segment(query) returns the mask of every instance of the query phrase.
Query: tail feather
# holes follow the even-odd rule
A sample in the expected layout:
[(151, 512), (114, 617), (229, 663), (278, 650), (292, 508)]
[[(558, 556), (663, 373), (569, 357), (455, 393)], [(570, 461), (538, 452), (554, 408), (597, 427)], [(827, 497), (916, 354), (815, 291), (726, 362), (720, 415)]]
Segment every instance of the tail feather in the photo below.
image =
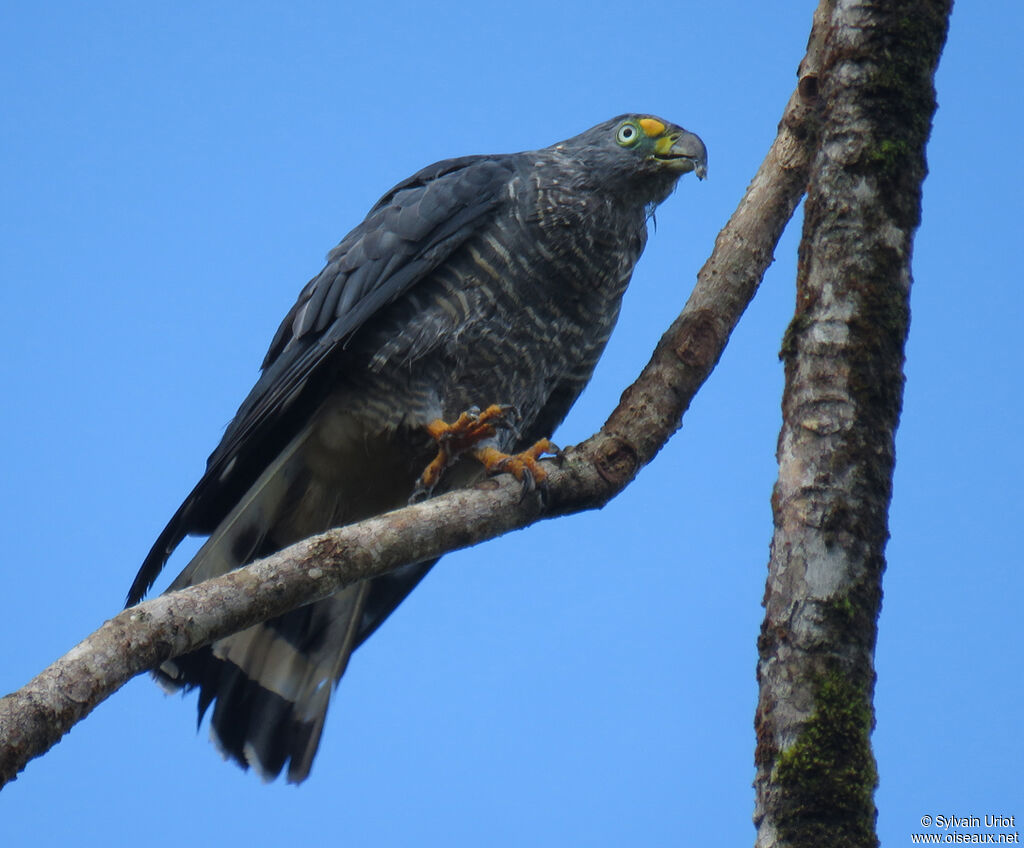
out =
[[(300, 782), (308, 776), (322, 733), (331, 693), (356, 647), (420, 579), (431, 564), (424, 564), (377, 586), (375, 581), (364, 581), (323, 600), (249, 628), (189, 654), (164, 662), (156, 674), (166, 689), (199, 688), (199, 718), (212, 706), (210, 733), (222, 753), (245, 768), (251, 767), (268, 781), (286, 769), (289, 782)], [(315, 426), (308, 427), (272, 462), (219, 525), (169, 589), (177, 589), (215, 577), (309, 534), (311, 526), (321, 530), (360, 517), (359, 510), (374, 512), (407, 498), (407, 492), (378, 489), (368, 498), (365, 480), (380, 476), (372, 466), (363, 432), (335, 418), (331, 462), (323, 462), (323, 443)], [(173, 521), (164, 535), (174, 537)]]
[(199, 717), (213, 704), (210, 732), (221, 752), (245, 768), (251, 766), (266, 780), (275, 778), (288, 763), (288, 781), (299, 782), (307, 777), (320, 740), (333, 687), (344, 671), (353, 650), (363, 602), (369, 590), (369, 583), (361, 583), (311, 606), (316, 619), (334, 618), (326, 634), (313, 627), (304, 643), (294, 644), (282, 636), (275, 625), (295, 628), (288, 618), (297, 614), (308, 624), (307, 607), (249, 628), (195, 652), (164, 663), (157, 673), (165, 688), (200, 688)]
[(156, 580), (168, 559), (187, 534), (187, 516), (192, 504), (191, 494), (180, 506), (158, 537), (142, 564), (127, 594), (126, 607), (130, 607), (140, 602)]

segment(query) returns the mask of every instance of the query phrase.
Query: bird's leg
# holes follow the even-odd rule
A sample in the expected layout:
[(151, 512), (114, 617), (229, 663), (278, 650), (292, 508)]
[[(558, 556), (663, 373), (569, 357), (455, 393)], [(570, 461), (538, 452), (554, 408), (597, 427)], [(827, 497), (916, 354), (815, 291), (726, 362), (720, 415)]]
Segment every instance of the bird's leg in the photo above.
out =
[(479, 447), (479, 443), (494, 436), (499, 428), (514, 428), (510, 418), (514, 410), (511, 406), (494, 404), (481, 411), (473, 408), (461, 414), (457, 420), (450, 424), (438, 419), (428, 424), (426, 429), (438, 444), (438, 453), (425, 469), (417, 482), (411, 501), (415, 502), (428, 495), (439, 481), (444, 471), (467, 451), (471, 451), (490, 474), (510, 473), (524, 484), (524, 494), (545, 483), (547, 474), (538, 461), (543, 454), (562, 456), (561, 451), (546, 437), (520, 453), (510, 455), (490, 446)]
[(522, 482), (524, 495), (538, 486), (544, 487), (548, 474), (538, 460), (545, 454), (562, 458), (562, 451), (547, 438), (542, 438), (533, 445), (520, 453), (510, 455), (488, 446), (474, 449), (474, 455), (484, 466), (489, 474), (510, 473), (518, 480)]
[(483, 440), (493, 437), (499, 427), (512, 428), (509, 417), (513, 410), (512, 406), (493, 404), (482, 411), (474, 407), (462, 413), (456, 421), (450, 424), (438, 418), (426, 425), (426, 431), (437, 441), (438, 453), (425, 469), (418, 480), (411, 500), (415, 502), (429, 494), (439, 481), (443, 472), (465, 452), (474, 448)]

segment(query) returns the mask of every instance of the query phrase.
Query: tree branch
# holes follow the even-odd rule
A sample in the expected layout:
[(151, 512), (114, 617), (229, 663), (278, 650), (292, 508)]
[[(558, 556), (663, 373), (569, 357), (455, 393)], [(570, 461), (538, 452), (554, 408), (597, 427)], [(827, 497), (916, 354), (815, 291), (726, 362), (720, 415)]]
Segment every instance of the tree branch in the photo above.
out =
[(910, 261), (913, 237), (920, 220), (921, 184), (926, 173), (925, 148), (935, 108), (933, 78), (947, 30), (951, 0), (905, 0), (896, 3), (837, 0), (827, 20), (821, 79), (823, 110), (820, 146), (811, 169), (797, 283), (797, 310), (782, 347), (786, 370), (778, 479), (773, 496), (775, 527), (765, 599), (766, 614), (759, 643), (760, 700), (757, 713), (756, 846), (877, 846), (873, 793), (878, 779), (869, 739), (873, 726), (874, 654), (895, 454), (894, 439), (902, 401), (904, 348), (909, 324)]
[(719, 359), (734, 326), (757, 290), (780, 235), (804, 192), (813, 144), (813, 64), (810, 54), (803, 66), (803, 81), (788, 103), (775, 141), (703, 268), (686, 306), (658, 344), (650, 362), (597, 434), (568, 452), (564, 466), (551, 469), (547, 498), (521, 497), (519, 485), (506, 476), (311, 538), (268, 558), (199, 585), (150, 600), (117, 615), (22, 688), (0, 700), (0, 786), (14, 778), (27, 762), (52, 747), (70, 727), (136, 674), (255, 623), (325, 597), (358, 580), (383, 574), (402, 564), (432, 558), (547, 518), (598, 507), (621, 491), (679, 428), (684, 411)]

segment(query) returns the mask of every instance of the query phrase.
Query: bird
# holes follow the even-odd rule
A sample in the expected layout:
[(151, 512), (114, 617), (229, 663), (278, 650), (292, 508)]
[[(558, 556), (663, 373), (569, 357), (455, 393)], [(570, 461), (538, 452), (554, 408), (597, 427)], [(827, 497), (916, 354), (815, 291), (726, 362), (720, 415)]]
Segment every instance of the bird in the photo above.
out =
[[(648, 222), (685, 173), (706, 177), (707, 148), (697, 135), (653, 115), (627, 113), (546, 148), (512, 154), (463, 156), (432, 164), (392, 187), (328, 255), (325, 267), (305, 285), (271, 341), (257, 381), (224, 431), (198, 482), (159, 534), (128, 592), (127, 607), (146, 596), (175, 548), (187, 535), (208, 537), (167, 591), (188, 587), (268, 555), (302, 539), (507, 470), (523, 481), (524, 491), (544, 482), (543, 456), (558, 451), (549, 440), (592, 375), (618, 317), (621, 299), (646, 242)], [(289, 783), (306, 780), (319, 744), (330, 698), (352, 655), (435, 565), (433, 560), (410, 564), (162, 663), (153, 674), (169, 691), (198, 689), (198, 722), (212, 705), (210, 735), (225, 757), (271, 781), (286, 769)]]

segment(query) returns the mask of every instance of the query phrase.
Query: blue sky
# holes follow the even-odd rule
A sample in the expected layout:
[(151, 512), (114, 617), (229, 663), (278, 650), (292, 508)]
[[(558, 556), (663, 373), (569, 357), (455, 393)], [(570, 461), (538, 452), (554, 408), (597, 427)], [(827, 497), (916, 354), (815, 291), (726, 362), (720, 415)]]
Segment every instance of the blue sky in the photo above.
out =
[[(709, 149), (709, 181), (686, 178), (663, 207), (597, 376), (557, 435), (561, 443), (579, 442), (597, 428), (671, 319), (772, 139), (809, 31), (813, 3), (593, 4), (524, 2), (513, 5), (291, 3), (17, 4), (0, 32), (0, 169), (0, 307), (3, 315), (0, 513), (6, 544), (0, 575), (0, 691), (12, 691), (117, 611), (141, 558), (200, 470), (251, 382), (275, 327), (325, 254), (387, 188), (425, 164), (451, 156), (542, 147), (624, 111), (653, 111), (702, 135)], [(276, 844), (328, 839), (348, 845), (751, 845), (754, 669), (769, 539), (782, 369), (776, 355), (794, 302), (796, 222), (723, 358), (669, 446), (626, 492), (600, 512), (549, 522), (447, 558), (355, 658), (334, 700), (313, 777), (299, 788), (261, 782), (222, 762), (194, 721), (194, 698), (168, 697), (142, 677), (108, 700), (0, 795), (0, 841), (7, 845)], [(907, 844), (923, 814), (1024, 815), (1022, 706), (1021, 395), (1020, 180), (1018, 176), (1021, 11), (1015, 3), (959, 3), (937, 80), (939, 100), (914, 263), (913, 311), (877, 661), (878, 828), (885, 844)]]

